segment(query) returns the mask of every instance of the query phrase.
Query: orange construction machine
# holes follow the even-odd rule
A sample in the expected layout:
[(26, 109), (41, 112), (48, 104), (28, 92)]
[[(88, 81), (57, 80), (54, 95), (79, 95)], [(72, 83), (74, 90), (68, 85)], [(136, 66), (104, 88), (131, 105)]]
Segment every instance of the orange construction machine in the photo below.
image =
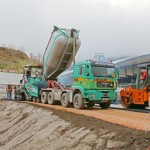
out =
[(150, 63), (148, 64), (141, 64), (137, 66), (138, 70), (136, 81), (136, 84), (135, 84), (131, 86), (126, 87), (120, 91), (121, 101), (122, 106), (126, 108), (130, 108), (134, 107), (138, 106), (136, 107), (144, 108), (149, 105), (150, 101)]

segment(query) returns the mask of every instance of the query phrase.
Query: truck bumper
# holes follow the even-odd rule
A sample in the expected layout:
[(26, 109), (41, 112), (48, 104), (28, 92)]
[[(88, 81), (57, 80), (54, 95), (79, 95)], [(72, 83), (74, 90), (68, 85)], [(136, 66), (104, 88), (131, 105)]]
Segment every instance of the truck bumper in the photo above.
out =
[(104, 100), (111, 100), (112, 101), (117, 99), (117, 92), (115, 91), (104, 91), (90, 90), (88, 95), (85, 96), (85, 98), (89, 98), (87, 99), (95, 101)]

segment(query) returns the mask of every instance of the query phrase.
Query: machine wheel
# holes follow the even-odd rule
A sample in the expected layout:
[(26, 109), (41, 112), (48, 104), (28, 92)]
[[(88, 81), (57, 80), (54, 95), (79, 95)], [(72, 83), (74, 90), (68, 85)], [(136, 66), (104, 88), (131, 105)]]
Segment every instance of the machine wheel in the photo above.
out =
[(94, 102), (90, 102), (86, 104), (88, 108), (89, 107), (93, 107), (94, 106)]
[(17, 100), (22, 101), (23, 101), (23, 99), (22, 94), (18, 94), (18, 97), (16, 97)]
[(22, 93), (21, 96), (21, 101), (26, 101), (26, 98), (25, 93)]
[(33, 102), (37, 102), (37, 98), (35, 97), (33, 97), (32, 100)]
[(48, 101), (48, 104), (52, 105), (56, 104), (55, 103), (54, 97), (52, 92), (49, 92), (47, 97)]
[(70, 105), (70, 103), (67, 97), (67, 93), (63, 93), (61, 97), (61, 105), (64, 107), (69, 107)]
[(133, 101), (133, 99), (131, 95), (128, 97), (121, 97), (121, 105), (125, 108), (131, 108)]
[(41, 101), (43, 104), (47, 104), (47, 92), (42, 92), (41, 97)]
[(82, 94), (79, 93), (75, 94), (75, 95), (73, 99), (73, 102), (74, 108), (79, 109), (83, 109), (85, 106), (84, 100), (81, 95)]
[(41, 103), (41, 100), (38, 96), (37, 101), (37, 103)]
[(102, 109), (106, 109), (110, 107), (110, 100), (109, 102), (101, 103), (100, 102), (100, 106)]

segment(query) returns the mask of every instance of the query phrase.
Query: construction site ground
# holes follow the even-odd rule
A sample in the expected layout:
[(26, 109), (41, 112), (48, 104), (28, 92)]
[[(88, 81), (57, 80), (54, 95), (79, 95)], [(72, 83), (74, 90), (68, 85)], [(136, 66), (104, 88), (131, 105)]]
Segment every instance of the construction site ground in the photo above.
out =
[(67, 149), (80, 150), (100, 149), (104, 150), (115, 149), (113, 150), (122, 149), (133, 150), (150, 149), (150, 118), (149, 114), (119, 110), (113, 109), (103, 110), (97, 107), (93, 108), (87, 108), (84, 110), (77, 110), (73, 108), (64, 108), (58, 105), (53, 105), (38, 104), (23, 102), (0, 100), (0, 150), (10, 150), (15, 149), (20, 150), (42, 150), (58, 150), (62, 149), (67, 150)]

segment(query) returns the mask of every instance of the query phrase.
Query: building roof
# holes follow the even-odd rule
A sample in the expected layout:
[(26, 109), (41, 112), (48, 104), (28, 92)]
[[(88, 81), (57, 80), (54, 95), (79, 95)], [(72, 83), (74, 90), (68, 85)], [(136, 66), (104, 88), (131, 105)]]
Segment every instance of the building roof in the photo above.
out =
[(117, 65), (115, 66), (119, 68), (122, 67), (129, 66), (141, 64), (146, 63), (150, 63), (150, 54), (147, 54), (139, 56), (129, 58), (116, 61), (113, 62)]

